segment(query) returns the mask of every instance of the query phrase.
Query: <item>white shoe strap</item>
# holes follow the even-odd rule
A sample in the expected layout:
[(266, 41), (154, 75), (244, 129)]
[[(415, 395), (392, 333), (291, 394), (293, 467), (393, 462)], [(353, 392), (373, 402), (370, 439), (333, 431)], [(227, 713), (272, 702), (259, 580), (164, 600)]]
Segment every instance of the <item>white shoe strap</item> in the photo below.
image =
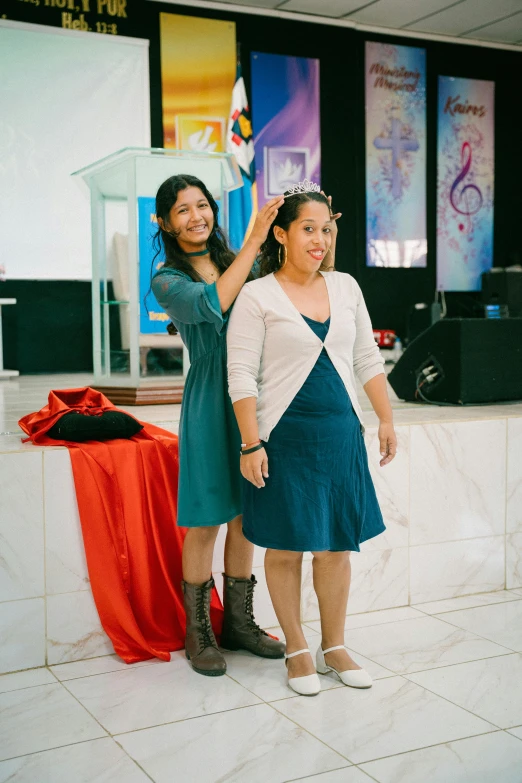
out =
[(340, 645), (332, 647), (331, 647), (325, 650), (323, 650), (323, 654), (326, 654), (333, 651), (338, 650), (342, 650), (346, 649), (345, 646), (346, 645)]
[(311, 651), (307, 648), (289, 654), (285, 654), (285, 659), (293, 658), (294, 657), (302, 654), (309, 653)]

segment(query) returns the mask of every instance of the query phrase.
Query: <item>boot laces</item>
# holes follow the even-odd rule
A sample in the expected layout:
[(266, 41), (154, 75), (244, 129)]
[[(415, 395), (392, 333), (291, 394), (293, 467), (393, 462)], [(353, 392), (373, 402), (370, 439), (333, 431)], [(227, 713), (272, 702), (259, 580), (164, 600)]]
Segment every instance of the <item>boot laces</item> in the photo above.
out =
[(257, 633), (259, 635), (268, 635), (264, 630), (260, 628), (256, 622), (254, 617), (253, 606), (253, 602), (254, 584), (252, 583), (247, 586), (245, 605), (245, 611), (248, 619), (247, 620), (250, 629)]
[(210, 619), (210, 616), (207, 610), (205, 599), (205, 595), (203, 591), (201, 591), (198, 597), (196, 612), (196, 618), (200, 626), (200, 632), (199, 636), (200, 644), (200, 649), (204, 649), (207, 647), (215, 646), (215, 642)]

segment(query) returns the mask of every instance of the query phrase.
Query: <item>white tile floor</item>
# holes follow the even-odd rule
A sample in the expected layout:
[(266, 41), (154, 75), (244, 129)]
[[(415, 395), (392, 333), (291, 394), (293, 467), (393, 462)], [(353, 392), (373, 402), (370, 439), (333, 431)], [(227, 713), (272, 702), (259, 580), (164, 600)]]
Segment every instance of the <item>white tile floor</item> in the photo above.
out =
[[(0, 783), (225, 783), (280, 783), (298, 780), (329, 783), (522, 783), (522, 590), (510, 590), (347, 617), (345, 644), (374, 677), (374, 687), (366, 692), (346, 688), (332, 676), (322, 677), (323, 692), (314, 698), (297, 697), (286, 685), (283, 662), (255, 658), (243, 653), (227, 653), (228, 675), (217, 680), (193, 674), (182, 652), (173, 654), (171, 663), (151, 661), (127, 667), (113, 655), (0, 676)], [(316, 622), (304, 627), (307, 641), (313, 652), (321, 641)]]
[[(517, 588), (347, 616), (345, 641), (352, 654), (372, 675), (375, 685), (368, 692), (345, 688), (334, 676), (321, 677), (323, 692), (314, 699), (299, 698), (287, 688), (283, 662), (258, 659), (242, 653), (227, 653), (228, 675), (219, 679), (204, 678), (192, 672), (182, 652), (173, 654), (171, 663), (149, 661), (129, 667), (112, 655), (0, 676), (0, 783), (258, 783), (303, 780), (323, 783), (522, 783), (522, 592)], [(91, 375), (29, 376), (0, 384), (0, 452), (20, 451), (19, 417), (45, 405), (49, 388), (72, 388), (92, 383)], [(522, 416), (522, 404), (461, 408), (436, 408), (394, 401), (397, 424)], [(135, 415), (151, 422), (173, 425), (179, 418), (179, 405), (128, 409)], [(320, 642), (320, 622), (310, 621), (304, 631), (313, 653)], [(366, 400), (362, 400), (368, 427), (376, 423)], [(350, 611), (358, 611), (356, 590)]]

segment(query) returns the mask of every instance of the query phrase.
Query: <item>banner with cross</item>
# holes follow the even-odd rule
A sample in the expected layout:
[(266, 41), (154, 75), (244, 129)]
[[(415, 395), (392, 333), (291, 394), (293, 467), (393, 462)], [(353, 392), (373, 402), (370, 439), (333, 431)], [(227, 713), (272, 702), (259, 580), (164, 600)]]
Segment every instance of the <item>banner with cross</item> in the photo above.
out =
[(371, 42), (366, 42), (366, 170), (367, 264), (371, 266), (392, 267), (424, 267), (427, 260), (426, 217), (426, 49)]

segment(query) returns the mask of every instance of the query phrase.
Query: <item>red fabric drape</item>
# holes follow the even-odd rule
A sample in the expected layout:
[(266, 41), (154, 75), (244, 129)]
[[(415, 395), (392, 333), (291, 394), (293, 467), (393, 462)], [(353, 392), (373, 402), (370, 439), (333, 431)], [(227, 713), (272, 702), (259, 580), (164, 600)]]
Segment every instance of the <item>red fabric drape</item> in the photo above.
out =
[[(18, 424), (36, 445), (66, 446), (70, 453), (91, 587), (102, 625), (112, 642), (116, 652), (125, 662), (130, 663), (155, 657), (170, 661), (169, 652), (184, 648), (185, 622), (181, 584), (182, 574), (181, 555), (185, 529), (177, 527), (178, 437), (162, 429), (143, 422), (145, 428), (130, 439), (119, 439), (106, 442), (89, 441), (82, 443), (53, 440), (46, 433), (66, 412), (78, 411), (87, 415), (99, 415), (104, 411), (116, 409), (104, 395), (90, 388), (50, 391), (47, 405), (38, 412), (23, 417)], [(215, 589), (212, 598), (211, 613), (215, 633), (220, 634), (222, 621), (222, 605)]]

